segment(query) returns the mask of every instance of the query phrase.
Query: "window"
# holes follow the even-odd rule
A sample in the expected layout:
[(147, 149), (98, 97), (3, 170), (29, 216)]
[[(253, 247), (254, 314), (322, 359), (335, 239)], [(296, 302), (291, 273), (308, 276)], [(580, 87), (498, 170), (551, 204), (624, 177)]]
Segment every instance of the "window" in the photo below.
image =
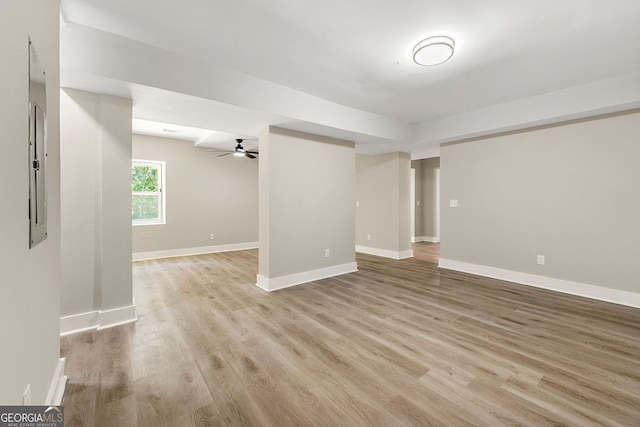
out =
[(165, 199), (166, 195), (164, 191), (165, 167), (165, 162), (161, 161), (139, 160), (132, 160), (132, 225), (165, 224)]

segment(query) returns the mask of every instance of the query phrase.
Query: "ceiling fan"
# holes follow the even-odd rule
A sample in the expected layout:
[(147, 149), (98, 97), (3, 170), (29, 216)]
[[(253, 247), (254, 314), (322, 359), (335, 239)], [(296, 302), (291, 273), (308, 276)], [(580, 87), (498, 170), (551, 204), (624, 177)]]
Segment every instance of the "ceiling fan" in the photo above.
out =
[(256, 151), (245, 150), (242, 145), (243, 139), (238, 138), (234, 141), (238, 142), (233, 151), (221, 150), (206, 150), (212, 152), (221, 152), (224, 153), (217, 156), (219, 157), (225, 156), (231, 154), (238, 157), (247, 157), (251, 159), (255, 159), (259, 153)]

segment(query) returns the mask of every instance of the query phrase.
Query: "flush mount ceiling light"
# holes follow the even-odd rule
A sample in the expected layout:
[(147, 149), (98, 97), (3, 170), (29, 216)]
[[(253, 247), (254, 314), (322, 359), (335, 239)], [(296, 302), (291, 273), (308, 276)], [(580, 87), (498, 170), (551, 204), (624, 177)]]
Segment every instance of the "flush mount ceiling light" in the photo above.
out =
[(453, 56), (455, 44), (454, 40), (446, 36), (433, 36), (425, 39), (416, 44), (413, 50), (413, 59), (416, 64), (424, 66), (431, 66), (440, 64), (445, 62)]

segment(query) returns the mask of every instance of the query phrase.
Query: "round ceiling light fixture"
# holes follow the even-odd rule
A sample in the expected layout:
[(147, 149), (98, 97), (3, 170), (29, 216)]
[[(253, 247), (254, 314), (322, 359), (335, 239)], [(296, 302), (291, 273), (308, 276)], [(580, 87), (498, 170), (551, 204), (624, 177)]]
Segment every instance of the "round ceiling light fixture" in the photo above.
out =
[(445, 62), (451, 58), (454, 53), (455, 43), (452, 38), (445, 36), (433, 36), (425, 39), (416, 44), (413, 50), (413, 59), (416, 64), (424, 66), (434, 66)]

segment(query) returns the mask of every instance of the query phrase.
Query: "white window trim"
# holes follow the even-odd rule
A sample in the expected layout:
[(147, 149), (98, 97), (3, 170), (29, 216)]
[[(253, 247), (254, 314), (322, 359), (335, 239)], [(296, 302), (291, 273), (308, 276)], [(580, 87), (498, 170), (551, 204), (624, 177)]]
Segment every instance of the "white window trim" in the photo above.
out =
[(146, 219), (132, 220), (132, 226), (157, 225), (162, 225), (166, 224), (166, 199), (167, 195), (166, 186), (166, 162), (164, 161), (139, 159), (132, 159), (132, 168), (134, 165), (149, 166), (153, 166), (158, 167), (159, 179), (159, 192), (136, 192), (135, 195), (153, 195), (160, 194), (160, 201), (161, 205), (159, 210), (161, 215), (160, 219)]

